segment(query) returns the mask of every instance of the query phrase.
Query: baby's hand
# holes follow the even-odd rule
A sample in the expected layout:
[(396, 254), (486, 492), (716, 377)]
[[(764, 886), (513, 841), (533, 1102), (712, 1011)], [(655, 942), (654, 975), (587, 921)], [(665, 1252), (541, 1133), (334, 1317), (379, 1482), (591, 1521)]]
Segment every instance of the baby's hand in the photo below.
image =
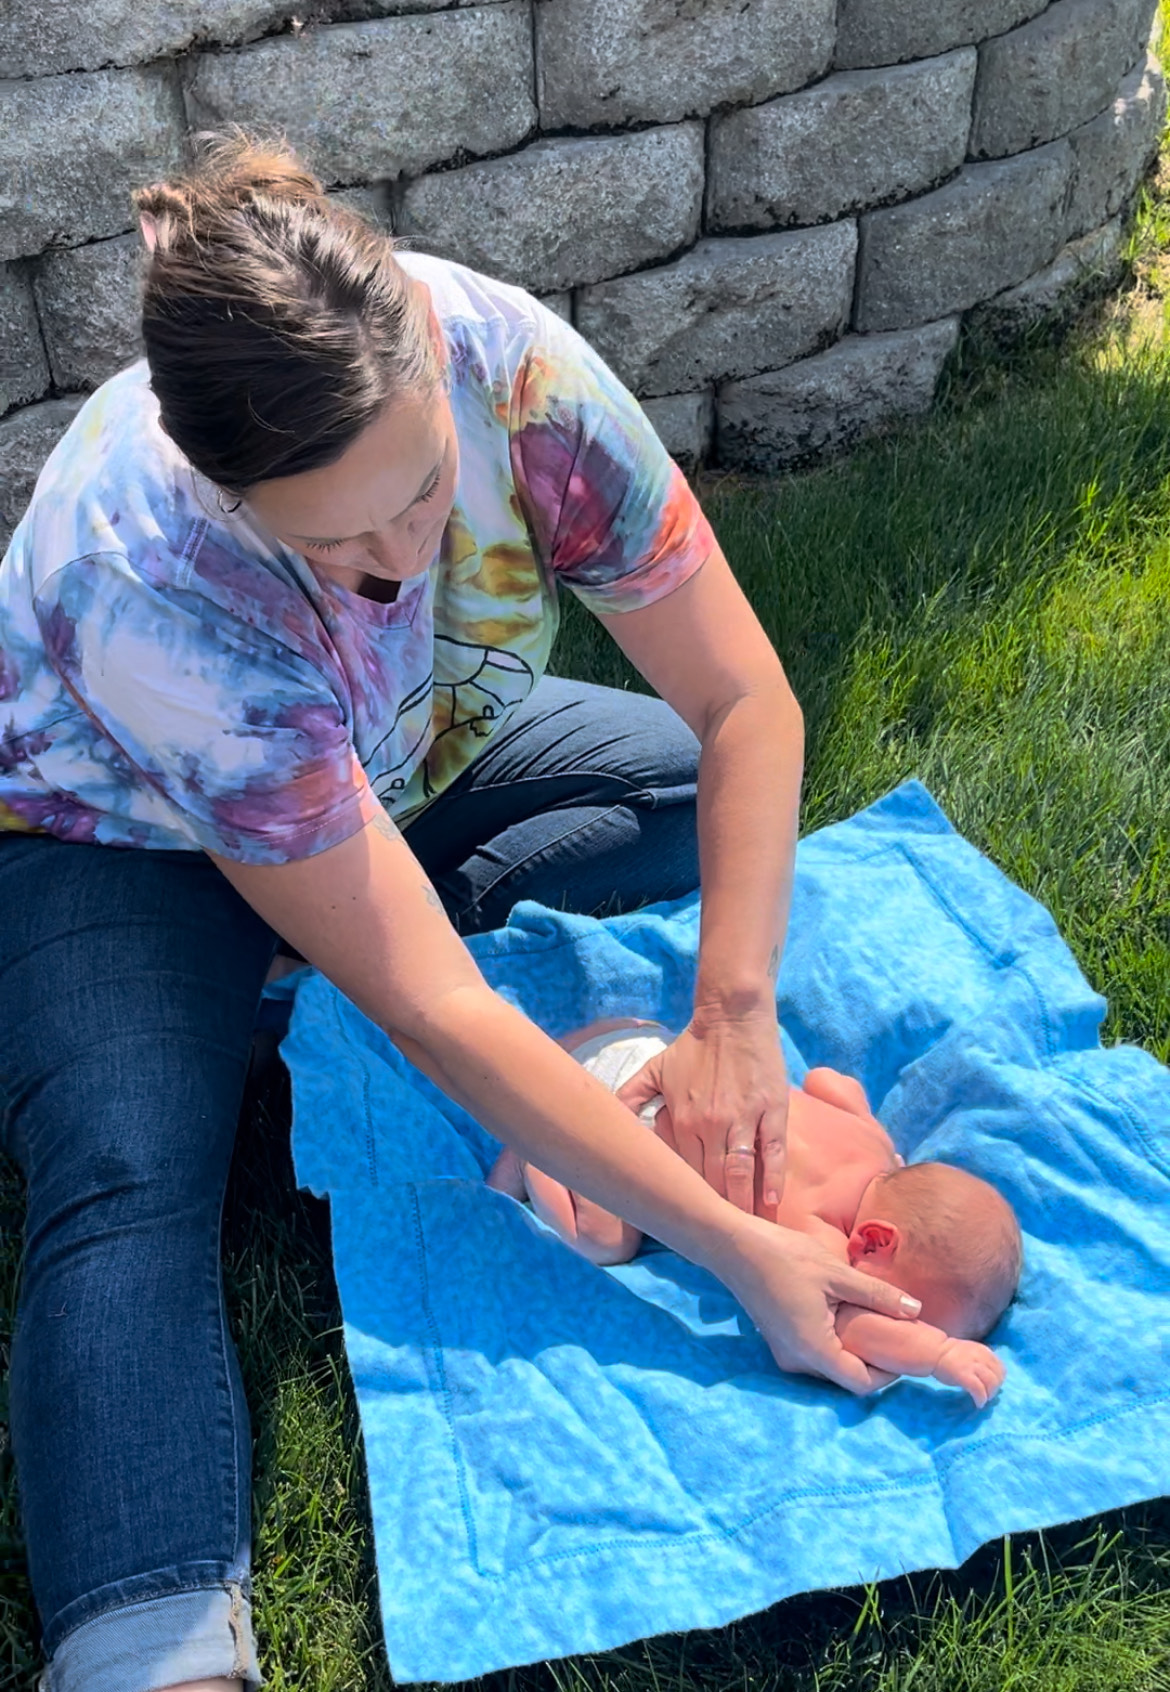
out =
[(978, 1342), (951, 1338), (945, 1343), (933, 1372), (934, 1378), (946, 1385), (958, 1387), (968, 1391), (977, 1408), (982, 1408), (995, 1394), (1005, 1378), (1005, 1367), (988, 1347)]

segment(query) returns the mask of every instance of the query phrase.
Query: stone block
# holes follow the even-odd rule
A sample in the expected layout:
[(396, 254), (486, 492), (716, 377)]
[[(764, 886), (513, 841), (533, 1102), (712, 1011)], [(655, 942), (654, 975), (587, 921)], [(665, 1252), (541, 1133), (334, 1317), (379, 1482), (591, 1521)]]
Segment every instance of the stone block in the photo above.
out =
[(1056, 0), (1040, 16), (980, 47), (970, 151), (974, 158), (997, 158), (1021, 152), (1064, 135), (1102, 111), (1111, 100), (1121, 79), (1142, 56), (1153, 18), (1155, 0)]
[(22, 409), (0, 422), (0, 556), (7, 547), (12, 534), (26, 508), (46, 459), (84, 402), (84, 396), (77, 395), (48, 401)]
[(932, 56), (1009, 31), (1042, 11), (1049, 0), (840, 0), (835, 66), (842, 69), (865, 68)]
[(142, 355), (140, 282), (143, 248), (137, 232), (115, 239), (46, 255), (37, 268), (34, 284), (55, 384), (61, 390), (92, 389)]
[(749, 104), (807, 84), (828, 69), (834, 42), (836, 0), (536, 0), (537, 89), (543, 129), (614, 126), (637, 121), (673, 122), (727, 104)]
[(36, 4), (14, 4), (0, 13), (0, 77), (42, 76), (73, 70), (137, 64), (182, 51), (197, 41), (236, 43), (272, 29), (296, 10), (295, 0), (150, 0), (84, 0), (36, 0)]
[(639, 395), (671, 395), (692, 391), (713, 382), (781, 366), (819, 349), (837, 338), (847, 321), (852, 297), (857, 237), (852, 221), (812, 229), (744, 238), (706, 240), (673, 264), (583, 289), (577, 296), (576, 325), (625, 383)]
[(541, 302), (548, 309), (565, 321), (571, 324), (573, 320), (571, 291), (565, 290), (540, 296)]
[(970, 47), (916, 64), (834, 74), (812, 88), (711, 120), (708, 226), (711, 231), (812, 224), (928, 189), (958, 170), (966, 154), (977, 53)]
[(1120, 217), (1064, 246), (1053, 263), (1019, 285), (989, 300), (971, 313), (971, 326), (1000, 338), (1013, 338), (1044, 321), (1070, 312), (1085, 300), (1108, 289), (1117, 282), (1125, 265), (1122, 256), (1123, 231)]
[(123, 232), (134, 224), (130, 191), (181, 167), (184, 120), (173, 71), (128, 69), (95, 72), (0, 84), (0, 260), (36, 253), (51, 245), (70, 245)]
[(1072, 172), (1072, 149), (1065, 140), (1004, 161), (968, 165), (952, 183), (905, 204), (868, 213), (862, 218), (855, 327), (863, 333), (902, 328), (935, 321), (965, 309), (1021, 281), (1050, 262), (1063, 241), (1067, 194)]
[(14, 406), (41, 398), (50, 388), (50, 373), (30, 282), (22, 267), (0, 265), (0, 414)]
[(780, 470), (827, 455), (903, 417), (930, 409), (941, 370), (957, 339), (960, 321), (957, 316), (912, 329), (870, 336), (849, 336), (828, 351), (783, 369), (724, 386), (718, 394), (718, 454), (720, 463), (751, 470)]
[(709, 391), (696, 393), (649, 398), (643, 402), (643, 408), (668, 453), (686, 470), (693, 470), (706, 461), (710, 451), (714, 426), (714, 394)]
[(328, 198), (356, 213), (377, 228), (388, 233), (392, 231), (392, 218), (388, 195), (385, 186), (378, 184), (335, 190), (329, 194)]
[(1166, 87), (1161, 67), (1154, 55), (1150, 55), (1123, 80), (1110, 107), (1068, 136), (1074, 153), (1075, 173), (1065, 233), (1072, 238), (1095, 228), (1124, 209), (1157, 152), (1166, 115)]
[(544, 292), (597, 282), (672, 255), (698, 237), (705, 172), (703, 125), (691, 122), (626, 135), (540, 141), (507, 158), (422, 177), (407, 187), (397, 229), (414, 243), (511, 282)]
[(316, 28), (228, 53), (207, 54), (197, 59), (187, 89), (192, 124), (203, 125), (232, 121), (280, 128), (328, 184), (416, 174), (459, 155), (499, 152), (518, 144), (534, 125), (530, 0), (502, 0), (479, 7)]

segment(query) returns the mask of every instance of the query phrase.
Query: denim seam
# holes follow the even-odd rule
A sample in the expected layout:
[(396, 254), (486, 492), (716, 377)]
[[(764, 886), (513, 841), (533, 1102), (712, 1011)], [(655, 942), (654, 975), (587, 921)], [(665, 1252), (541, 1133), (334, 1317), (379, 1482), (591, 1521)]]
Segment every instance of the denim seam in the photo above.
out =
[(622, 807), (621, 803), (614, 803), (586, 822), (578, 822), (558, 835), (541, 843), (540, 847), (532, 851), (503, 870), (481, 890), (474, 901), (459, 912), (460, 917), (468, 914), (477, 907), (482, 905), (485, 899), (497, 889), (547, 851), (585, 829), (604, 820)]
[[(633, 782), (621, 774), (601, 769), (576, 768), (543, 774), (521, 776), (510, 780), (486, 781), (471, 788), (464, 794), (452, 797), (474, 798), (486, 793), (493, 793), (527, 785), (537, 786), (569, 779), (583, 778), (604, 781), (622, 785), (626, 790), (627, 795), (634, 793), (652, 793), (653, 789)], [(585, 802), (577, 798), (574, 803)]]
[[(55, 1658), (65, 1643), (74, 1633), (91, 1622), (121, 1610), (135, 1610), (170, 1599), (195, 1593), (221, 1591), (228, 1592), (237, 1585), (246, 1599), (251, 1602), (251, 1583), (246, 1574), (225, 1574), (211, 1579), (173, 1587), (146, 1597), (127, 1599), (119, 1598), (102, 1603), (86, 1613), (82, 1619), (68, 1627), (52, 1654)], [(85, 1600), (85, 1595), (78, 1599), (74, 1599), (58, 1614), (63, 1614)], [(153, 1573), (163, 1571), (149, 1571), (132, 1579), (150, 1579)], [(123, 1585), (125, 1580), (110, 1584)]]
[(241, 1488), (238, 1456), (239, 1442), (239, 1407), (236, 1402), (237, 1381), (230, 1366), (228, 1352), (231, 1342), (227, 1326), (227, 1316), (222, 1277), (223, 1218), (226, 1205), (226, 1183), (216, 1226), (213, 1265), (213, 1280), (218, 1309), (220, 1353), (219, 1362), (223, 1372), (228, 1401), (231, 1456), (232, 1490), (231, 1516), (232, 1554), (233, 1560), (238, 1559), (241, 1548)]

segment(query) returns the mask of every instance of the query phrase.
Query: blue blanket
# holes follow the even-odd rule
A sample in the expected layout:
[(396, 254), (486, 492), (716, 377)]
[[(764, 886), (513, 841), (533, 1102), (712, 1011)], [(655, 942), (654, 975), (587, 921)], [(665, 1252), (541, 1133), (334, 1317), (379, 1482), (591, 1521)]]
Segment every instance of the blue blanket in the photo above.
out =
[[(960, 838), (920, 784), (908, 783), (868, 810), (802, 842), (778, 1001), (792, 1077), (823, 1063), (858, 1076), (902, 1152), (960, 1162), (995, 1181), (1015, 1203), (1026, 1237), (1022, 1292), (992, 1338), (1009, 1367), (1005, 1388), (986, 1412), (936, 1383), (906, 1380), (863, 1402), (816, 1380), (780, 1375), (742, 1312), (711, 1277), (660, 1248), (613, 1272), (592, 1268), (545, 1232), (519, 1204), (481, 1185), (498, 1145), (418, 1074), (322, 977), (304, 980), (284, 1048), (294, 1084), (294, 1151), (300, 1182), (330, 1198), (336, 1272), (365, 1440), (385, 1635), (396, 1679), (450, 1681), (667, 1631), (720, 1625), (795, 1592), (956, 1565), (989, 1537), (1084, 1516), (1170, 1491), (1170, 1074), (1140, 1049), (1099, 1045), (1103, 1001), (1088, 988), (1048, 914)], [(471, 942), (489, 982), (555, 1035), (601, 1015), (636, 1012), (679, 1027), (688, 1015), (699, 915), (694, 898), (602, 923), (518, 905), (507, 928)]]

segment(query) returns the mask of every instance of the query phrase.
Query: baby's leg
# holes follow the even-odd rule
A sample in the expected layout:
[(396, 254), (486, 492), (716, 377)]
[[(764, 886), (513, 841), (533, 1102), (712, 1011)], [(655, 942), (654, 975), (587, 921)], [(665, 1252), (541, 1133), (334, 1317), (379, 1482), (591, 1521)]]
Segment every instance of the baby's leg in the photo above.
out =
[(534, 1212), (568, 1244), (594, 1264), (605, 1266), (627, 1262), (636, 1255), (642, 1240), (641, 1232), (612, 1214), (529, 1165), (523, 1165), (524, 1180)]
[(504, 1148), (486, 1180), (486, 1185), (522, 1202), (529, 1199), (535, 1213), (568, 1244), (593, 1263), (604, 1266), (627, 1262), (637, 1254), (642, 1238), (640, 1231), (521, 1160), (511, 1148)]
[(486, 1179), (485, 1186), (500, 1191), (521, 1202), (528, 1198), (524, 1177), (524, 1168), (521, 1160), (511, 1148), (504, 1147)]

